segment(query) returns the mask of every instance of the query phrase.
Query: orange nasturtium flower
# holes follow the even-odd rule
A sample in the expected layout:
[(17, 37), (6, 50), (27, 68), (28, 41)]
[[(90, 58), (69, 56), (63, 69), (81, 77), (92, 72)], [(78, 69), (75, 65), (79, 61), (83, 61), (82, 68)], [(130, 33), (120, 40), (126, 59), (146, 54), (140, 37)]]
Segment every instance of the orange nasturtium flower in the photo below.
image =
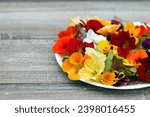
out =
[(70, 80), (79, 80), (79, 75), (78, 74), (79, 70), (83, 67), (85, 61), (90, 58), (90, 57), (86, 55), (84, 57), (80, 52), (76, 52), (72, 54), (69, 59), (65, 59), (63, 63), (62, 64), (62, 70), (67, 73), (68, 73), (68, 76)]
[(138, 67), (142, 64), (141, 63), (140, 61), (145, 58), (148, 57), (147, 52), (146, 54), (145, 50), (141, 49), (134, 51), (128, 54), (126, 59), (125, 59), (123, 64), (127, 66), (133, 66)]

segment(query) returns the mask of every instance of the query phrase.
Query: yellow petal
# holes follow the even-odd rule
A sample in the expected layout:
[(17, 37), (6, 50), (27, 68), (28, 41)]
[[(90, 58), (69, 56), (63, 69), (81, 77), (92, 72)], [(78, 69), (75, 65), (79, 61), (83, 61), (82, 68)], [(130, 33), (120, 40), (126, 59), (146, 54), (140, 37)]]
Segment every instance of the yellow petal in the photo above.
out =
[(71, 80), (79, 80), (80, 78), (78, 74), (78, 72), (79, 70), (74, 67), (74, 68), (71, 69), (68, 74), (68, 78)]
[(97, 33), (104, 35), (116, 33), (115, 32), (119, 29), (120, 25), (119, 23), (118, 25), (114, 25), (106, 26), (98, 30)]
[(140, 32), (140, 28), (138, 28), (133, 31), (133, 36), (136, 37), (138, 36)]
[(108, 53), (110, 50), (110, 45), (108, 41), (107, 40), (103, 40), (99, 42), (97, 48), (98, 46), (99, 51), (103, 53)]
[(132, 22), (128, 22), (125, 27), (124, 30), (125, 31), (129, 31), (129, 30), (133, 31), (134, 29), (134, 24)]
[(93, 18), (98, 21), (104, 26), (111, 25), (111, 22), (107, 20), (102, 19), (96, 16)]
[(131, 63), (133, 62), (131, 62), (127, 59), (124, 59), (123, 62), (124, 65), (129, 66), (133, 66), (135, 65)]

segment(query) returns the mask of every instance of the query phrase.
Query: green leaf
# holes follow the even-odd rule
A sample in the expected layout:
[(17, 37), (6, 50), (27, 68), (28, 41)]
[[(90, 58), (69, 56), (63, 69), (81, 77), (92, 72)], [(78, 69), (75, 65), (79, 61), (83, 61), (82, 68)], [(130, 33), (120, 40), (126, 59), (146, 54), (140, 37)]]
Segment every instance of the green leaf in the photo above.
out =
[(137, 71), (137, 68), (131, 68), (128, 70), (134, 73), (138, 72)]
[(111, 68), (113, 56), (113, 52), (112, 54), (111, 50), (108, 54), (108, 55), (106, 59), (105, 64), (104, 72), (109, 71)]

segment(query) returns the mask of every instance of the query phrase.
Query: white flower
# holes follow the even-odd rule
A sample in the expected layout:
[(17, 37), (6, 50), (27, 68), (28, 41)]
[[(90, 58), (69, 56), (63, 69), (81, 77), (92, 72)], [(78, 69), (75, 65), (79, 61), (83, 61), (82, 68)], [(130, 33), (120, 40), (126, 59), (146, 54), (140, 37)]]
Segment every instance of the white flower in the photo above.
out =
[(107, 38), (101, 35), (96, 34), (93, 30), (89, 29), (87, 33), (86, 38), (82, 41), (85, 42), (89, 43), (94, 42), (96, 44), (100, 43), (98, 42), (102, 40), (107, 40), (105, 39)]

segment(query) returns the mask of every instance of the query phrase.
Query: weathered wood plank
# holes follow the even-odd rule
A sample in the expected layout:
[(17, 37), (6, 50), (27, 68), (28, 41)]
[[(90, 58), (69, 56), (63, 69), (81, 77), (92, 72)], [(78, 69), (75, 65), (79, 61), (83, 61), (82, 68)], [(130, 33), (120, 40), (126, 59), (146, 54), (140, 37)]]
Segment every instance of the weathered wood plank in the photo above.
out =
[(69, 82), (69, 81), (66, 76), (66, 74), (63, 74), (60, 68), (56, 62), (54, 55), (52, 52), (52, 48), (53, 42), (54, 41), (45, 39), (47, 40), (42, 39), (44, 40), (1, 40), (0, 43), (0, 83), (44, 83)]
[(145, 89), (141, 90), (113, 90), (105, 89), (97, 87), (92, 86), (87, 84), (81, 83), (79, 84), (1, 84), (0, 87), (0, 99), (93, 99), (99, 99), (97, 100), (104, 99), (102, 100), (113, 99), (115, 100), (124, 99), (128, 100), (131, 99), (135, 100), (140, 99), (146, 99), (145, 95), (143, 94), (144, 90), (148, 92), (150, 88)]
[(34, 2), (30, 2), (24, 3), (20, 2), (15, 2), (9, 3), (5, 2), (0, 3), (0, 22), (4, 22), (0, 24), (0, 33), (9, 33), (7, 34), (13, 35), (26, 36), (30, 38), (37, 38), (43, 36), (48, 38), (51, 36), (56, 36), (59, 31), (65, 28), (65, 26), (70, 17), (75, 16), (79, 16), (83, 18), (90, 17), (92, 17), (96, 15), (103, 18), (110, 19), (115, 15), (125, 20), (140, 21), (149, 21), (150, 17), (149, 13), (150, 9), (150, 2), (144, 1), (136, 1), (138, 2), (130, 1), (131, 2), (123, 1), (112, 2), (114, 1), (106, 2), (103, 1), (99, 2), (91, 2), (89, 1), (85, 2), (77, 1), (79, 2), (75, 2), (71, 1), (73, 2), (42, 2), (38, 3)]

